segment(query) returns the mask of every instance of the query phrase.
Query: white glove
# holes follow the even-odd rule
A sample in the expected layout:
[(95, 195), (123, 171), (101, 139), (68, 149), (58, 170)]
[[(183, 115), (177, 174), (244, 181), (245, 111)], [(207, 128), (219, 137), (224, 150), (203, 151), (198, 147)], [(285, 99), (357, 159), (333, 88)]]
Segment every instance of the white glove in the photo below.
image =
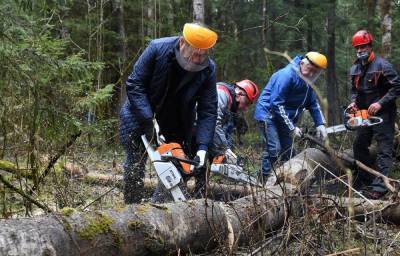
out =
[(228, 148), (227, 151), (226, 149), (224, 156), (225, 154), (226, 163), (231, 164), (237, 164), (237, 156), (232, 150)]
[(296, 137), (301, 138), (303, 134), (301, 129), (299, 127), (295, 127), (293, 131), (293, 135)]
[(320, 126), (316, 127), (316, 137), (323, 141), (327, 138), (327, 133), (326, 129), (324, 125), (318, 125)]
[(205, 150), (198, 150), (196, 154), (196, 158), (199, 160), (199, 164), (198, 164), (197, 168), (200, 168), (204, 166), (205, 164), (207, 151)]

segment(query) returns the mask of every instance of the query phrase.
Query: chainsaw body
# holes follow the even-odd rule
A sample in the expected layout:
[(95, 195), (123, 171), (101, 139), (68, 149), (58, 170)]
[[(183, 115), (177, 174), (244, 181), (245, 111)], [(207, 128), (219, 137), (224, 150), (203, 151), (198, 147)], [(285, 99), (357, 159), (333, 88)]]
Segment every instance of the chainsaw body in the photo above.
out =
[(167, 159), (164, 159), (164, 156), (172, 155), (172, 151), (164, 148), (161, 150), (154, 150), (148, 141), (145, 135), (142, 135), (141, 138), (143, 142), (149, 157), (154, 167), (158, 177), (159, 181), (170, 194), (173, 198), (175, 202), (186, 201), (187, 199), (184, 194), (179, 185), (183, 185), (183, 181), (181, 173), (178, 169), (174, 163)]
[(326, 130), (328, 134), (342, 132), (348, 130), (354, 131), (355, 130), (359, 128), (367, 127), (371, 127), (372, 126), (377, 125), (383, 122), (382, 118), (376, 116), (372, 116), (368, 114), (368, 110), (362, 109), (364, 110), (351, 111), (351, 109), (350, 108), (346, 108), (343, 113), (343, 115), (344, 123), (342, 124), (333, 126), (326, 128)]
[[(179, 143), (163, 143), (155, 150), (148, 141), (145, 135), (141, 137), (147, 152), (157, 174), (159, 181), (172, 197), (175, 202), (182, 201), (189, 199), (185, 196), (183, 176), (188, 176), (192, 175), (194, 170), (198, 164), (198, 162), (188, 159)], [(243, 172), (243, 168), (238, 164), (226, 159), (223, 155), (214, 158), (210, 168), (211, 174), (217, 174), (230, 180), (246, 183), (257, 186), (262, 186), (258, 182), (256, 178), (249, 175)]]
[(237, 163), (233, 163), (231, 159), (226, 159), (224, 155), (220, 155), (216, 157), (215, 157), (210, 167), (210, 170), (211, 174), (217, 174), (222, 176), (230, 180), (236, 181), (237, 182), (241, 182), (249, 184), (256, 186), (262, 186), (257, 180), (256, 178), (244, 172), (242, 167)]
[(345, 122), (345, 127), (349, 130), (354, 130), (358, 128), (374, 126), (379, 124), (383, 122), (382, 118), (376, 116), (372, 116), (368, 114), (368, 110), (364, 109), (362, 110), (352, 111), (351, 112), (349, 108), (347, 108), (344, 113), (345, 117), (344, 116)]

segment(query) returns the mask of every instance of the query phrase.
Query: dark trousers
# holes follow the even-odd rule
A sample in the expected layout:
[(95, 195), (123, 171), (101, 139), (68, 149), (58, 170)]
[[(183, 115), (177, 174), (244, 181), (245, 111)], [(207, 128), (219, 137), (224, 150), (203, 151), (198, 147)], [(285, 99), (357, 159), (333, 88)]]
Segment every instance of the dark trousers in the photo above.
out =
[(126, 136), (130, 137), (123, 144), (125, 150), (126, 156), (124, 164), (124, 176), (123, 174), (124, 182), (124, 186), (123, 190), (124, 194), (124, 200), (126, 204), (139, 203), (143, 197), (144, 189), (144, 177), (145, 165), (147, 158), (147, 154), (145, 150), (144, 146), (139, 135), (134, 132)]
[(262, 175), (269, 175), (271, 172), (272, 165), (277, 161), (279, 157), (284, 161), (286, 161), (296, 154), (293, 145), (293, 139), (291, 133), (284, 131), (288, 130), (284, 128), (282, 123), (280, 124), (273, 120), (272, 116), (268, 116), (266, 120), (258, 122), (258, 127), (262, 136), (265, 145), (262, 158)]
[[(361, 128), (357, 130), (357, 134), (353, 145), (354, 157), (358, 160), (370, 167), (374, 167), (374, 159), (370, 156), (369, 147), (371, 144), (373, 137), (377, 142), (377, 152), (376, 167), (379, 172), (387, 176), (393, 163), (392, 158), (392, 153), (394, 136), (395, 112), (381, 114), (383, 121), (381, 124), (369, 127)], [(363, 183), (367, 185), (370, 185), (373, 191), (386, 192), (387, 190), (381, 178), (375, 177), (362, 170), (356, 170), (355, 175), (355, 182), (357, 186)]]

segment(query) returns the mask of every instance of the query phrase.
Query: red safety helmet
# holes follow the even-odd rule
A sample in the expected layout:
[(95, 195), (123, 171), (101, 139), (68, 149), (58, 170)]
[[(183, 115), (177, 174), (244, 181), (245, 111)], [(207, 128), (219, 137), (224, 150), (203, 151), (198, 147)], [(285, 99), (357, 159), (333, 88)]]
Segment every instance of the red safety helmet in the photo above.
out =
[(355, 47), (360, 45), (371, 44), (372, 44), (373, 40), (373, 36), (366, 30), (361, 30), (357, 32), (356, 32), (352, 38), (352, 46)]
[(236, 82), (236, 86), (242, 89), (246, 92), (247, 98), (249, 99), (250, 103), (253, 103), (258, 96), (259, 95), (259, 91), (258, 87), (255, 83), (250, 80), (245, 79), (245, 80), (240, 81)]

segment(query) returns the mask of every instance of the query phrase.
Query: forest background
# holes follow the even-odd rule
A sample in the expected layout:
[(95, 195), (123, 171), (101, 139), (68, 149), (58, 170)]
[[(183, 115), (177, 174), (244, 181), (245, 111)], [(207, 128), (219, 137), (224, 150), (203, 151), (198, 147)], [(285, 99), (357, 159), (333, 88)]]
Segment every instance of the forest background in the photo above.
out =
[[(68, 149), (67, 156), (79, 162), (101, 152), (110, 155), (113, 168), (123, 160), (123, 153), (118, 141), (118, 115), (120, 107), (125, 98), (124, 83), (138, 57), (151, 39), (180, 34), (184, 23), (193, 21), (193, 4), (200, 1), (182, 0), (91, 0), (83, 1), (61, 0), (0, 0), (0, 159), (6, 159), (16, 165), (17, 170), (28, 173), (34, 188), (39, 187), (45, 177), (53, 170), (55, 157), (63, 154), (68, 145), (74, 143), (73, 147)], [(256, 82), (262, 90), (273, 72), (287, 64), (287, 60), (279, 56), (266, 54), (264, 48), (280, 52), (287, 51), (291, 57), (313, 50), (327, 54), (329, 62), (327, 71), (317, 84), (328, 104), (324, 106), (331, 124), (341, 123), (341, 106), (348, 104), (350, 89), (348, 74), (356, 53), (351, 45), (351, 37), (359, 28), (368, 29), (375, 37), (374, 50), (389, 59), (399, 71), (400, 64), (400, 36), (399, 31), (400, 1), (364, 0), (285, 0), (204, 0), (204, 22), (218, 33), (219, 39), (212, 55), (217, 64), (218, 81), (232, 82), (247, 78)], [(12, 215), (13, 211), (6, 201), (13, 197), (0, 183), (2, 203), (1, 212), (3, 218)], [(245, 115), (250, 127), (251, 140), (246, 143), (261, 142), (252, 121), (252, 110)], [(59, 207), (69, 206), (73, 199), (59, 199)], [(27, 190), (28, 183), (20, 183), (20, 189)], [(8, 177), (18, 181), (19, 177)]]

